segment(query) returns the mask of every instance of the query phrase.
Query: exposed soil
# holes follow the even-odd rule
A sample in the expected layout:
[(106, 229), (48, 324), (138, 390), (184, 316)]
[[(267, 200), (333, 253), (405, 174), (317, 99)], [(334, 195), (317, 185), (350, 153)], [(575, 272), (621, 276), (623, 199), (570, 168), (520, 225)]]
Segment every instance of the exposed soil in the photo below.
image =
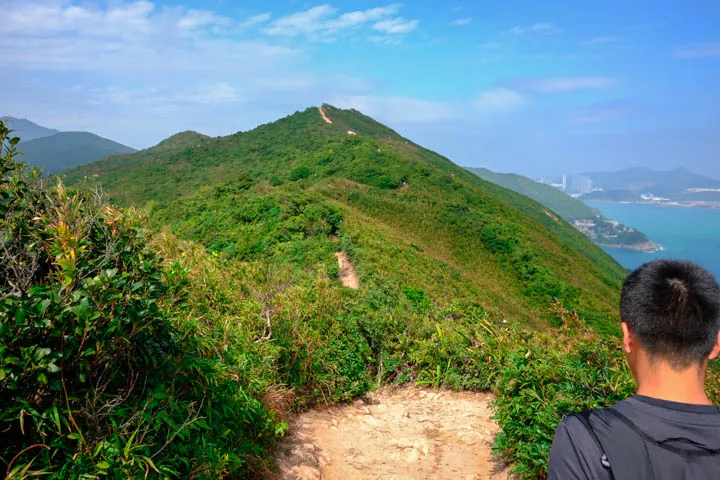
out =
[(355, 289), (359, 289), (359, 279), (354, 266), (348, 259), (344, 252), (337, 252), (335, 255), (338, 260), (340, 270), (339, 273), (339, 279), (344, 286)]
[(490, 418), (492, 413), (489, 407), (490, 394), (464, 393), (425, 390), (412, 387), (392, 390), (381, 390), (365, 400), (358, 400), (349, 405), (307, 412), (291, 420), (291, 432), (278, 447), (277, 460), (281, 478), (286, 480), (421, 479), (504, 479), (509, 476), (504, 464), (492, 455), (490, 445), (499, 428)]
[(333, 123), (326, 115), (322, 107), (318, 107), (319, 112), (326, 123), (331, 124)]

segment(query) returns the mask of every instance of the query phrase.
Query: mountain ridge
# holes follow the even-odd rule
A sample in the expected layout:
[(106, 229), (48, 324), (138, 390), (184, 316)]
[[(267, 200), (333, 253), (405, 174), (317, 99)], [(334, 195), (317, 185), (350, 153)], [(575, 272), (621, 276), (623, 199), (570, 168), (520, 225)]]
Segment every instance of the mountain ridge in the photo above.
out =
[[(162, 151), (156, 146), (132, 155), (116, 156), (63, 172), (67, 183), (74, 184), (96, 174), (113, 201), (121, 205), (151, 206), (155, 226), (170, 225), (172, 230), (213, 249), (249, 259), (275, 237), (267, 236), (284, 216), (313, 203), (345, 212), (345, 226), (365, 224), (369, 232), (390, 228), (398, 239), (403, 238), (455, 270), (463, 281), (472, 286), (465, 295), (470, 299), (474, 294), (493, 311), (504, 312), (516, 321), (542, 324), (550, 318), (547, 307), (556, 297), (584, 311), (589, 322), (602, 326), (616, 315), (610, 301), (617, 294), (624, 269), (569, 225), (549, 218), (542, 204), (485, 181), (357, 111), (339, 109), (327, 104), (321, 106), (333, 124), (326, 124), (316, 106), (247, 131), (212, 139), (204, 139), (196, 145), (178, 144)], [(380, 263), (368, 260), (357, 264), (359, 277), (388, 269)], [(243, 202), (266, 210), (266, 218), (239, 206)], [(581, 283), (567, 268), (572, 265), (588, 274)], [(423, 277), (423, 288), (437, 290), (429, 277)], [(362, 239), (362, 234), (356, 231), (343, 237)], [(253, 219), (250, 224), (237, 223), (237, 218)], [(402, 274), (395, 272), (395, 281), (403, 282)], [(297, 195), (313, 197), (298, 202)], [(414, 248), (404, 241), (400, 249)], [(352, 239), (347, 249), (352, 257)]]

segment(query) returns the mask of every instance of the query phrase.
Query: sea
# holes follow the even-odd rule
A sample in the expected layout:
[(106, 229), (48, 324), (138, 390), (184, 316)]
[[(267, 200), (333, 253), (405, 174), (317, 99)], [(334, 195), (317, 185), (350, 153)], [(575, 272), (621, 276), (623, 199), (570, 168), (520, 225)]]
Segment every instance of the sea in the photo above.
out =
[(607, 217), (642, 231), (654, 242), (662, 246), (664, 250), (654, 253), (648, 253), (616, 248), (604, 248), (607, 252), (626, 268), (633, 269), (656, 258), (666, 258), (690, 260), (706, 268), (720, 280), (720, 209), (700, 207), (687, 207), (655, 205), (587, 202), (588, 205), (599, 210)]

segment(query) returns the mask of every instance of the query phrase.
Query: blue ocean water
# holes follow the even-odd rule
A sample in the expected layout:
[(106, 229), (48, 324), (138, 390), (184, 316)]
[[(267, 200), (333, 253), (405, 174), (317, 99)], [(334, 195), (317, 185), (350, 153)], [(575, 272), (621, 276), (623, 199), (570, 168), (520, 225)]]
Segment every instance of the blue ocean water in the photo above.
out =
[(608, 248), (604, 249), (610, 254), (623, 266), (632, 269), (656, 258), (670, 258), (690, 260), (706, 268), (720, 280), (720, 209), (698, 208), (636, 204), (598, 203), (588, 203), (588, 205), (601, 211), (607, 217), (638, 229), (648, 235), (651, 240), (663, 246), (664, 251), (656, 253), (639, 252), (623, 249)]

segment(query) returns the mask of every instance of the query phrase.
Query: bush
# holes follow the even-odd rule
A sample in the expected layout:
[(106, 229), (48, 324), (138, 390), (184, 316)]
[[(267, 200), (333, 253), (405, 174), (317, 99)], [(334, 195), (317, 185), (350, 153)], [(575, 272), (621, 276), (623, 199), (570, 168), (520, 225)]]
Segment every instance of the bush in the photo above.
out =
[(10, 139), (8, 129), (0, 122), (0, 144), (8, 146), (0, 157), (0, 340), (0, 429), (3, 433), (0, 458), (11, 478), (40, 475), (56, 478), (106, 477), (113, 478), (137, 478), (149, 475), (214, 478), (246, 473), (257, 468), (274, 436), (283, 431), (259, 401), (237, 379), (236, 368), (223, 362), (197, 332), (196, 321), (177, 322), (173, 310), (181, 307), (187, 282), (183, 272), (164, 269), (163, 261), (150, 247), (142, 227), (143, 218), (134, 211), (122, 212), (106, 205), (99, 194), (74, 192), (51, 182), (15, 159), (17, 139)]
[(291, 181), (297, 181), (308, 178), (311, 174), (311, 170), (307, 167), (303, 166), (304, 167), (299, 167), (295, 169), (291, 172), (289, 177)]

